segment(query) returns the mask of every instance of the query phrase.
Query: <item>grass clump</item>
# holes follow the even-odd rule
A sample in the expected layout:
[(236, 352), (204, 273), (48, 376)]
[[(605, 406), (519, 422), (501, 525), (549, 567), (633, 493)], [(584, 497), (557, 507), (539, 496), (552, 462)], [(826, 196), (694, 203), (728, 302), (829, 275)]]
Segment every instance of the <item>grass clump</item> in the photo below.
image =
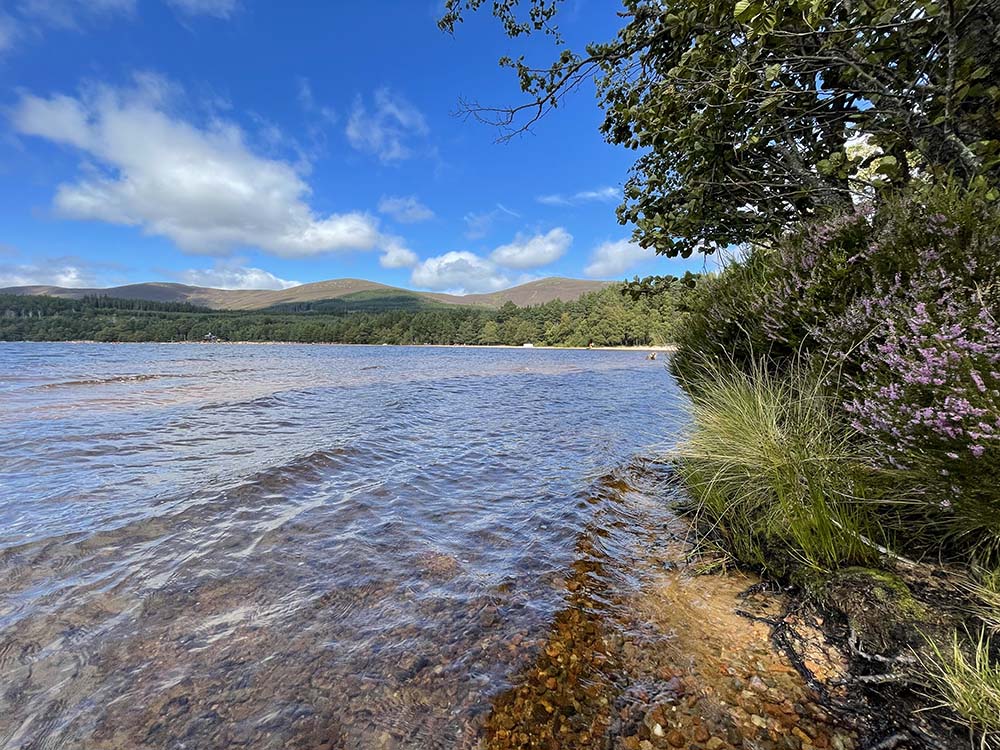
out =
[(845, 566), (876, 564), (887, 550), (873, 510), (879, 478), (859, 448), (854, 435), (838, 416), (822, 375), (797, 367), (782, 375), (775, 374), (760, 360), (748, 369), (715, 367), (699, 376), (699, 387), (692, 395), (692, 430), (680, 452), (680, 471), (694, 499), (696, 516), (718, 545), (742, 565), (749, 565), (783, 577), (802, 565), (814, 570), (833, 570)]
[(992, 570), (980, 571), (976, 579), (970, 581), (968, 588), (974, 599), (975, 603), (972, 613), (982, 622), (992, 635), (1000, 635), (1000, 568)]
[(982, 748), (995, 748), (1000, 746), (1000, 665), (991, 647), (991, 640), (983, 629), (976, 639), (969, 644), (963, 645), (963, 640), (956, 631), (949, 647), (943, 648), (929, 640), (929, 655), (925, 657), (923, 665), (935, 694), (941, 701), (942, 705), (954, 711), (970, 729), (971, 734)]

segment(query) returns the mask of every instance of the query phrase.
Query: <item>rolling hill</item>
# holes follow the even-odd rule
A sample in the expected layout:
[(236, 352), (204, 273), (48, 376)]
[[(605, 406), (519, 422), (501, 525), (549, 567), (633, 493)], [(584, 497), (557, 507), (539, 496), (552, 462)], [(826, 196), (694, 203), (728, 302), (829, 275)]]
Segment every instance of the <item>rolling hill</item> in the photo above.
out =
[(136, 299), (159, 302), (181, 302), (215, 309), (252, 310), (337, 299), (363, 299), (370, 302), (385, 298), (392, 301), (388, 306), (414, 307), (423, 304), (441, 304), (497, 308), (509, 301), (519, 306), (536, 305), (555, 300), (572, 301), (586, 293), (599, 290), (612, 282), (549, 277), (495, 292), (460, 296), (441, 293), (414, 291), (358, 279), (336, 279), (300, 285), (283, 290), (226, 290), (163, 282), (142, 283), (106, 288), (67, 288), (51, 286), (23, 286), (0, 288), (0, 294), (43, 295), (66, 298), (101, 295), (123, 299)]

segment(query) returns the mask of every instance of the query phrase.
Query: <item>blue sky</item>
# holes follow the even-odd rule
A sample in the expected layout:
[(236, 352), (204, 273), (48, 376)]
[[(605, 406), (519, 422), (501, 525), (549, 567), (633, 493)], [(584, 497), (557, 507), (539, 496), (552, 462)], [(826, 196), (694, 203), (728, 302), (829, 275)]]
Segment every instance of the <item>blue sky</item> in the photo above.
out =
[[(629, 243), (630, 228), (618, 225), (613, 211), (634, 153), (602, 143), (593, 87), (582, 89), (530, 134), (498, 146), (494, 129), (454, 116), (460, 96), (498, 105), (519, 101), (515, 79), (496, 63), (501, 55), (522, 53), (543, 64), (553, 55), (550, 39), (510, 42), (486, 12), (472, 18), (452, 38), (435, 27), (440, 6), (432, 0), (358, 0), (327, 3), (250, 0), (0, 0), (0, 286), (41, 283), (95, 287), (156, 279), (230, 288), (267, 288), (347, 276), (413, 288), (460, 292), (489, 291), (546, 275), (611, 278), (699, 269), (703, 262), (657, 258)], [(617, 5), (605, 0), (568, 0), (560, 26), (572, 47), (614, 35)]]

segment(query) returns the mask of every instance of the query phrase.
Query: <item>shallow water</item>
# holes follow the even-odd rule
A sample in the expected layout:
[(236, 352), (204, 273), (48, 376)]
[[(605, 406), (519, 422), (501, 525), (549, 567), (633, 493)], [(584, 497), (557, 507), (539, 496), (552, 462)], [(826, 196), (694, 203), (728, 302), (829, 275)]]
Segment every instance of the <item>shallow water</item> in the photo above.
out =
[(425, 748), (475, 747), (493, 703), (530, 659), (570, 597), (566, 583), (585, 548), (615, 557), (615, 534), (603, 532), (617, 512), (613, 478), (674, 442), (685, 421), (684, 399), (661, 365), (636, 352), (308, 346), (0, 344), (0, 748), (264, 747)]

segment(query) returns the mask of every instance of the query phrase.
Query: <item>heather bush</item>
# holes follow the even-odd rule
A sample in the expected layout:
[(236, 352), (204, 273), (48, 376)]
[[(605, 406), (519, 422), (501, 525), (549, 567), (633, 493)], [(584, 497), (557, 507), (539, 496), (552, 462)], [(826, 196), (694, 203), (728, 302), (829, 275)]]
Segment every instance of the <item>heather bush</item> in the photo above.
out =
[(977, 289), (964, 287), (945, 271), (938, 268), (914, 280), (908, 287), (893, 288), (859, 301), (858, 321), (873, 313), (878, 317), (871, 336), (856, 351), (857, 371), (847, 379), (849, 397), (844, 406), (856, 430), (878, 442), (885, 462), (923, 474), (927, 482), (936, 487), (937, 515), (957, 543), (965, 542), (992, 557), (1000, 550), (1000, 495), (995, 482), (1000, 473), (1000, 329)]
[(865, 248), (871, 231), (869, 209), (863, 209), (820, 223), (806, 224), (785, 235), (774, 247), (756, 246), (741, 259), (727, 263), (719, 274), (701, 279), (690, 302), (688, 324), (677, 335), (678, 352), (672, 362), (672, 370), (691, 389), (698, 388), (702, 368), (733, 368), (745, 371), (763, 362), (775, 371), (781, 372), (800, 356), (821, 346), (819, 335), (831, 319), (841, 315), (855, 295), (859, 281), (849, 262)]
[(1000, 473), (1000, 327), (997, 323), (997, 291), (1000, 278), (996, 253), (1000, 245), (1000, 216), (995, 205), (980, 195), (946, 187), (924, 190), (909, 199), (884, 206), (866, 249), (852, 260), (863, 280), (847, 307), (816, 338), (830, 350), (840, 353), (844, 361), (844, 407), (855, 430), (879, 444), (884, 462), (919, 473), (932, 489), (929, 519), (939, 524), (955, 550), (978, 552), (994, 559), (1000, 550), (1000, 493), (995, 482)]
[(976, 553), (993, 560), (1000, 557), (1000, 355), (1000, 261), (1000, 209), (984, 192), (947, 185), (916, 187), (910, 194), (795, 229), (770, 248), (755, 248), (742, 263), (732, 265), (702, 287), (691, 324), (682, 339), (674, 370), (694, 393), (699, 389), (699, 364), (752, 372), (754, 357), (767, 356), (771, 372), (784, 373), (802, 360), (836, 364), (839, 419), (868, 445), (873, 445), (880, 465), (909, 473), (926, 487), (923, 502), (909, 508), (915, 520), (956, 553)]
[(977, 636), (956, 630), (950, 643), (931, 633), (918, 653), (918, 668), (936, 701), (986, 747), (1000, 746), (1000, 406), (1000, 206), (987, 191), (946, 185), (921, 185), (908, 194), (791, 230), (771, 247), (758, 247), (700, 286), (672, 368), (692, 397), (693, 432), (680, 453), (680, 471), (690, 490), (703, 534), (739, 562), (794, 581), (848, 565), (881, 566), (906, 557), (959, 560), (988, 573), (955, 594)]
[[(869, 284), (865, 269), (856, 267), (856, 261), (868, 246), (872, 230), (870, 205), (823, 222), (808, 224), (786, 235), (776, 247), (764, 254), (769, 267), (767, 291), (757, 302), (756, 317), (765, 337), (770, 341), (779, 342), (789, 350), (804, 353), (826, 348), (825, 334), (831, 320), (837, 320), (844, 314), (860, 290)], [(843, 351), (849, 351), (851, 342), (836, 342)]]

